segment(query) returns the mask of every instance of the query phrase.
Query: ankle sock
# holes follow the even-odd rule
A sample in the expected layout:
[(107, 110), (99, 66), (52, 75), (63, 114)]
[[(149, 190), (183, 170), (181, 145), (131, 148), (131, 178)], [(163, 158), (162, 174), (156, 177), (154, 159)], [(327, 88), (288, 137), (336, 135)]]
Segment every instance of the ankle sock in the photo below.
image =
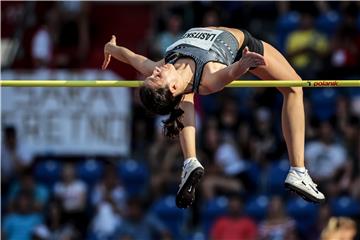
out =
[(299, 174), (304, 174), (306, 172), (306, 168), (304, 167), (290, 167), (290, 171), (294, 171)]
[(196, 158), (194, 157), (190, 157), (192, 158), (188, 158), (184, 161), (184, 165), (188, 164), (191, 160), (196, 160)]

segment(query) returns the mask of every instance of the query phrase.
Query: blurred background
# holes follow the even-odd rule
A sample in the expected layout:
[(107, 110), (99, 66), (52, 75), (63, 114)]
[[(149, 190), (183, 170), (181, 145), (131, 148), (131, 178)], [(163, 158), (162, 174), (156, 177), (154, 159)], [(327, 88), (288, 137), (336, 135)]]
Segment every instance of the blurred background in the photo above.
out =
[[(304, 89), (306, 117), (306, 137), (305, 160), (310, 173), (327, 197), (327, 203), (319, 205), (311, 204), (284, 189), (283, 185), (289, 166), (285, 144), (281, 134), (280, 116), (282, 96), (275, 88), (248, 88), (228, 89), (218, 94), (196, 97), (198, 157), (205, 167), (206, 173), (198, 189), (194, 206), (186, 210), (176, 209), (174, 197), (179, 183), (183, 159), (178, 140), (167, 140), (162, 136), (161, 119), (144, 111), (139, 102), (136, 89), (118, 88), (1, 88), (1, 188), (2, 239), (16, 240), (37, 239), (227, 239), (318, 239), (332, 217), (341, 217), (325, 232), (334, 240), (339, 239), (334, 231), (341, 228), (349, 230), (359, 228), (360, 210), (360, 88), (342, 88)], [(113, 60), (106, 71), (100, 70), (103, 58), (103, 47), (113, 34), (117, 36), (117, 43), (154, 60), (161, 59), (167, 46), (179, 38), (188, 28), (198, 26), (224, 26), (247, 29), (256, 37), (272, 44), (284, 54), (303, 79), (360, 79), (360, 2), (208, 2), (94, 2), (72, 1), (59, 2), (1, 1), (1, 79), (85, 79), (144, 79), (128, 66)], [(250, 74), (242, 79), (254, 79)]]

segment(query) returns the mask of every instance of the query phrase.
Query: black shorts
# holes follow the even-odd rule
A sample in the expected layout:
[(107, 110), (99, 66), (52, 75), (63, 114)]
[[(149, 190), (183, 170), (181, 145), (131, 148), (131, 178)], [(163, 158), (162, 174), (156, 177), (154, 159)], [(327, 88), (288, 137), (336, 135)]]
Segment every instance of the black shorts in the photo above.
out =
[(241, 47), (240, 48), (237, 53), (236, 58), (235, 56), (235, 61), (237, 61), (242, 57), (242, 53), (243, 49), (247, 46), (248, 47), (250, 51), (255, 52), (259, 54), (264, 55), (264, 49), (263, 42), (253, 37), (249, 32), (245, 30), (241, 30), (244, 34), (244, 40)]

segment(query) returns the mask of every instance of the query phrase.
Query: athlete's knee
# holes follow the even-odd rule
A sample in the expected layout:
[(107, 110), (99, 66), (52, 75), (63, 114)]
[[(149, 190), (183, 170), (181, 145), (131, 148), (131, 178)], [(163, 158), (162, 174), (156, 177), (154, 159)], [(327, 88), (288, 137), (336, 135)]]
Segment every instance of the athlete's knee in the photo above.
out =
[[(281, 87), (283, 88), (278, 88), (280, 92), (284, 95), (293, 94), (298, 95), (302, 97), (303, 93), (302, 87)], [(302, 80), (300, 76), (296, 74), (297, 75), (293, 75), (295, 76), (291, 78), (291, 80), (296, 81), (302, 81)]]
[(283, 88), (278, 88), (281, 93), (285, 96), (287, 96), (291, 94), (294, 95), (301, 97), (303, 96), (303, 92), (302, 87), (281, 87)]

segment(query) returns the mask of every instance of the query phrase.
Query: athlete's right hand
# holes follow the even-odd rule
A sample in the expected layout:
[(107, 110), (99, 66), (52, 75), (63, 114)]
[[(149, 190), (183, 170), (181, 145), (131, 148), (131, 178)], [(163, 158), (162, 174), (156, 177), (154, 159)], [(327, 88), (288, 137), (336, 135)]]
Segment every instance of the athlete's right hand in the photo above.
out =
[(239, 61), (242, 67), (248, 70), (249, 69), (255, 67), (261, 66), (262, 65), (266, 65), (266, 63), (264, 57), (260, 54), (253, 52), (252, 52), (247, 48), (249, 47), (246, 47), (243, 49), (242, 56)]
[(105, 70), (110, 62), (111, 58), (110, 49), (111, 47), (116, 46), (116, 39), (115, 35), (112, 35), (111, 40), (107, 43), (105, 44), (104, 49), (104, 60), (102, 65), (102, 69)]

